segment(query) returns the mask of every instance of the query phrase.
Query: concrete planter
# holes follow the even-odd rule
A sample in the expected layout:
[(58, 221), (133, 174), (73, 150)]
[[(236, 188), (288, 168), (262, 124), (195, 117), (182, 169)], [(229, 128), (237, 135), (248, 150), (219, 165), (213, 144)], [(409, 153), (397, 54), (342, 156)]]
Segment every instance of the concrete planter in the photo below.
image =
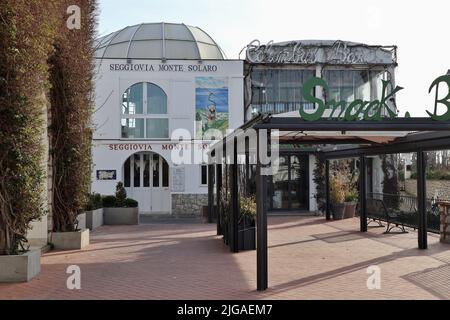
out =
[(104, 209), (102, 208), (103, 209), (99, 209), (92, 211), (87, 211), (86, 214), (86, 228), (91, 229), (89, 230), (94, 230), (104, 224)]
[(139, 225), (139, 208), (104, 208), (104, 225)]
[(53, 232), (51, 238), (51, 242), (55, 249), (64, 250), (79, 250), (87, 247), (90, 243), (90, 233), (89, 229), (75, 232)]
[(338, 203), (333, 205), (333, 219), (336, 220), (341, 220), (344, 218), (345, 208), (345, 204), (343, 203)]
[(352, 202), (346, 202), (345, 204), (344, 215), (344, 219), (354, 218), (356, 214), (356, 208), (357, 204)]
[(0, 256), (0, 283), (25, 282), (29, 282), (40, 273), (41, 267), (41, 250), (33, 250), (28, 252), (21, 255), (7, 256)]
[(86, 228), (86, 213), (82, 213), (77, 216), (78, 225), (78, 229), (81, 230), (85, 230)]

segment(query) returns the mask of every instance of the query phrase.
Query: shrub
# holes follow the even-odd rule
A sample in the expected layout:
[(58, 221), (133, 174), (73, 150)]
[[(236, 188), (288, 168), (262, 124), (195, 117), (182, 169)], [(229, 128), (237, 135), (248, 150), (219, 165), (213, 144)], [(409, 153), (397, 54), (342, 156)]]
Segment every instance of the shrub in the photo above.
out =
[(247, 217), (251, 219), (251, 220), (255, 220), (256, 219), (257, 211), (257, 205), (256, 196), (252, 195), (252, 196), (245, 197), (245, 196), (240, 197), (239, 201), (240, 207), (240, 213), (245, 217)]
[(124, 200), (124, 207), (131, 208), (137, 208), (139, 204), (137, 203), (139, 202), (133, 199), (128, 198)]
[(119, 182), (116, 187), (116, 206), (119, 207), (126, 207), (126, 203), (125, 202), (127, 198), (127, 193), (122, 182)]
[(104, 209), (105, 208), (115, 208), (116, 206), (116, 197), (114, 196), (104, 196), (102, 201)]
[(24, 249), (25, 238), (31, 222), (41, 217), (46, 212), (42, 195), (46, 192), (45, 183), (45, 171), (43, 164), (46, 160), (46, 151), (43, 142), (47, 126), (45, 113), (47, 109), (48, 102), (46, 98), (49, 89), (48, 74), (48, 57), (53, 49), (51, 40), (55, 34), (53, 10), (55, 6), (55, 1), (24, 0), (1, 0), (0, 5), (0, 178), (0, 255), (14, 255)]
[(103, 200), (101, 195), (97, 193), (95, 193), (89, 195), (89, 199), (88, 203), (86, 207), (86, 211), (91, 211), (99, 209), (103, 207)]

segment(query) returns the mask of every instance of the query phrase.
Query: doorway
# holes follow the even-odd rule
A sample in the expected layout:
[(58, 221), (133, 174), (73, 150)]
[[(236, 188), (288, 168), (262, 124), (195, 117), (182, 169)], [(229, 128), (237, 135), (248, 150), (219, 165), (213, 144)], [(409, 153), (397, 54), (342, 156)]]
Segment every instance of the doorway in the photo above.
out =
[(271, 211), (298, 211), (309, 210), (309, 159), (308, 155), (288, 154), (281, 154), (278, 172), (269, 178), (269, 207)]
[(134, 199), (139, 202), (139, 208), (141, 213), (165, 213), (169, 214), (171, 211), (171, 197), (169, 181), (170, 169), (166, 160), (158, 154), (146, 152), (147, 153), (137, 153), (128, 158), (124, 165), (123, 172), (123, 179), (126, 190), (129, 197)]

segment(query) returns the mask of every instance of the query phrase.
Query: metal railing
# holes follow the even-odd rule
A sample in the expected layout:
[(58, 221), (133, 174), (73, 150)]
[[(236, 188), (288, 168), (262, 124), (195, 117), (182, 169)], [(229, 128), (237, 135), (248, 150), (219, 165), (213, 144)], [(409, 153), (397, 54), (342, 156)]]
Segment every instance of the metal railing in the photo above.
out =
[[(418, 207), (418, 202), (417, 197), (409, 195), (401, 194), (370, 193), (366, 197), (383, 201), (385, 206), (388, 211), (395, 214), (400, 217), (402, 222), (404, 225), (414, 229), (418, 229), (419, 220)], [(429, 232), (436, 233), (440, 233), (440, 214), (438, 204), (441, 201), (449, 201), (445, 199), (441, 199), (437, 197), (427, 198), (426, 204), (427, 216), (427, 228)]]

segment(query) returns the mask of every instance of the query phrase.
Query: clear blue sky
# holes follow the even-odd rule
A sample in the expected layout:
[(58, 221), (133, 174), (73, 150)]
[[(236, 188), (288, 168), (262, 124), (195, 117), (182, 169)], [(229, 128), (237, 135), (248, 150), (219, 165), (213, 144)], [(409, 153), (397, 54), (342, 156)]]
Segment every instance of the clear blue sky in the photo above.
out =
[(435, 78), (450, 69), (450, 41), (449, 36), (450, 0), (413, 0), (409, 1), (397, 0), (324, 0), (318, 1), (288, 0), (107, 0), (100, 0), (99, 34), (104, 35), (127, 26), (147, 22), (175, 22), (198, 26), (207, 32), (218, 42), (229, 58), (237, 58), (239, 52), (246, 44), (257, 38), (263, 42), (308, 39), (339, 39), (372, 44), (399, 45), (397, 84), (406, 88), (398, 96), (399, 106), (403, 113), (408, 110), (415, 116), (425, 116), (425, 106), (432, 111), (433, 95), (428, 95), (428, 87)]

